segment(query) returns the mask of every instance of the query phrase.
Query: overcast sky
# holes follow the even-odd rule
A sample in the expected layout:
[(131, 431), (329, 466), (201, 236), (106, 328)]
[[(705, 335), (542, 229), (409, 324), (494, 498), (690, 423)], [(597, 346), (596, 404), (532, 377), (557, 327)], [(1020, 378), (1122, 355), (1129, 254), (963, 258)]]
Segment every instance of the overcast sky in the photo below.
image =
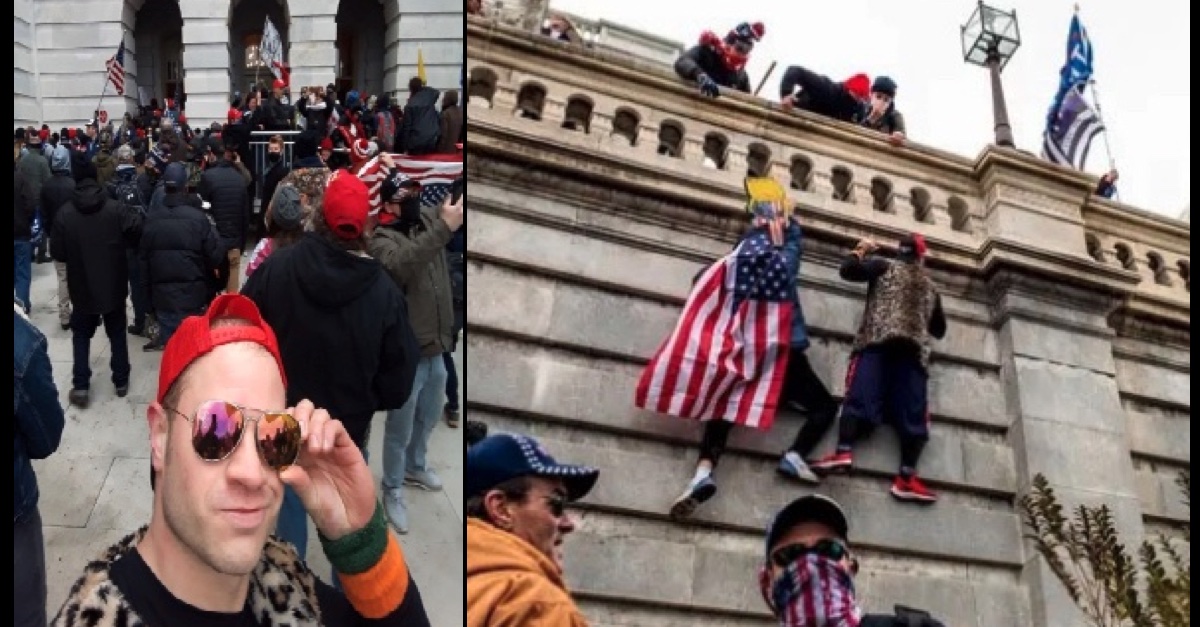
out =
[[(783, 67), (797, 63), (839, 81), (857, 72), (891, 76), (899, 85), (897, 107), (904, 113), (911, 139), (973, 158), (994, 138), (988, 70), (962, 62), (960, 29), (977, 5), (971, 0), (842, 0), (814, 3), (774, 0), (690, 0), (686, 2), (650, 2), (646, 0), (552, 0), (552, 7), (590, 18), (603, 18), (691, 45), (706, 28), (723, 35), (740, 21), (764, 21), (767, 35), (755, 51), (748, 69), (755, 87), (773, 59), (780, 63), (760, 95), (776, 100)], [(1083, 23), (1093, 44), (1096, 86), (1112, 155), (1121, 174), (1119, 186), (1121, 200), (1142, 208), (1175, 217), (1190, 203), (1190, 8), (1187, 0), (1094, 0), (1080, 3)], [(1064, 59), (1073, 2), (1066, 0), (994, 0), (994, 7), (1016, 10), (1023, 43), (1002, 76), (1017, 147), (1040, 154), (1041, 135)], [(1086, 170), (1099, 175), (1109, 167), (1103, 135), (1093, 142)]]

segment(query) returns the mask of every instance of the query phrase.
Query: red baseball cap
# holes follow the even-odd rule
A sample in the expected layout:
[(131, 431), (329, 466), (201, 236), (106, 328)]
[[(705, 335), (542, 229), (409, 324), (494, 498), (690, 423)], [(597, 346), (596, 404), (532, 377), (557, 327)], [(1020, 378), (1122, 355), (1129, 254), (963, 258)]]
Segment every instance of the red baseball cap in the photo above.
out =
[(361, 236), (365, 229), (369, 213), (369, 193), (365, 184), (356, 176), (346, 170), (338, 170), (331, 175), (323, 198), (323, 211), (326, 223), (334, 234), (341, 239), (352, 240)]
[(322, 139), (319, 145), (319, 150), (333, 150), (333, 143), (331, 137), (326, 137)]
[[(165, 347), (160, 367), (157, 401), (161, 403), (169, 389), (189, 365), (218, 346), (238, 342), (251, 342), (266, 348), (276, 361), (286, 388), (284, 368), (276, 337), (272, 329), (263, 319), (255, 303), (247, 297), (239, 294), (224, 294), (217, 297), (209, 306), (205, 314), (184, 319)], [(212, 328), (212, 321), (223, 317), (230, 317), (245, 320), (247, 324)]]

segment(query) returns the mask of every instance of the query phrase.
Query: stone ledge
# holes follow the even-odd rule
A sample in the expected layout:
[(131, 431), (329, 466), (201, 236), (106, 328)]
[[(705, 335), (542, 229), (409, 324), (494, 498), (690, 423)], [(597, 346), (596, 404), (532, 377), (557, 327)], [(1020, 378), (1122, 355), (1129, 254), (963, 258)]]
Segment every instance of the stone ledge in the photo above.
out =
[[(649, 325), (640, 325), (636, 332), (641, 340), (621, 347), (624, 354), (647, 358), (674, 325), (692, 278), (704, 265), (639, 249), (589, 236), (582, 237), (570, 231), (519, 223), (485, 210), (474, 217), (477, 226), (468, 244), (475, 259), (498, 263), (479, 266), (511, 278), (516, 276), (511, 269), (496, 267), (502, 265), (520, 269), (523, 275), (508, 282), (508, 287), (497, 291), (487, 280), (481, 298), (489, 298), (488, 289), (502, 302), (523, 307), (511, 290), (526, 291), (547, 309), (541, 323), (552, 324), (551, 318), (565, 323), (576, 306), (612, 308), (614, 301), (626, 301), (610, 312), (614, 316), (626, 313), (619, 309), (631, 300), (648, 318)], [(801, 297), (807, 320), (815, 334), (825, 334), (847, 340), (852, 339), (862, 308), (862, 287), (837, 281), (835, 269), (807, 262), (802, 267)], [(935, 343), (936, 359), (989, 371), (1000, 368), (996, 334), (983, 324), (954, 315), (948, 339)], [(530, 236), (544, 243), (535, 251), (518, 244)], [(595, 341), (604, 341), (603, 332), (584, 329)], [(957, 308), (975, 307), (975, 303), (958, 301)], [(645, 273), (646, 267), (655, 267), (655, 273)], [(636, 302), (639, 296), (655, 302)], [(490, 307), (485, 309), (505, 311), (504, 307)], [(948, 304), (958, 300), (946, 295)]]
[(1130, 360), (1118, 359), (1116, 363), (1116, 378), (1122, 395), (1145, 400), (1159, 405), (1190, 411), (1190, 372), (1185, 373)]
[[(839, 500), (856, 522), (855, 542), (862, 547), (893, 554), (1004, 567), (1017, 567), (1023, 560), (1017, 516), (1008, 503), (977, 498), (958, 492), (942, 491), (940, 503), (928, 508), (895, 502), (887, 493), (888, 480), (856, 476), (825, 479), (819, 490)], [(487, 422), (495, 432), (520, 431), (538, 438), (557, 458), (602, 469), (601, 481), (581, 506), (656, 521), (667, 521), (666, 511), (693, 472), (694, 448), (635, 442), (625, 437), (558, 429), (547, 423), (523, 421), (469, 408), (472, 417)], [(702, 526), (758, 535), (774, 511), (810, 489), (775, 476), (771, 465), (735, 454), (725, 456), (715, 477), (727, 488), (700, 510), (683, 528)], [(945, 533), (929, 534), (932, 528), (941, 529)]]

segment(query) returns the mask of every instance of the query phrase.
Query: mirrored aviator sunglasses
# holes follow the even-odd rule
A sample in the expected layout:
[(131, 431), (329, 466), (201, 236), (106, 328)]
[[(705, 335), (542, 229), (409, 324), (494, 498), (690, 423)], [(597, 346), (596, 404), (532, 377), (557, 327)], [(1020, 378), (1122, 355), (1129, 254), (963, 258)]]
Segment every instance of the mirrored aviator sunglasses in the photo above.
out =
[[(164, 406), (168, 410), (191, 422), (193, 448), (200, 458), (207, 461), (216, 462), (226, 459), (236, 450), (242, 439), (248, 421), (255, 423), (255, 439), (260, 458), (271, 468), (281, 471), (294, 464), (298, 458), (301, 447), (301, 428), (296, 418), (286, 412), (257, 410), (218, 400), (209, 400), (200, 403), (193, 417), (176, 409)], [(247, 417), (248, 413), (257, 414), (252, 418)]]

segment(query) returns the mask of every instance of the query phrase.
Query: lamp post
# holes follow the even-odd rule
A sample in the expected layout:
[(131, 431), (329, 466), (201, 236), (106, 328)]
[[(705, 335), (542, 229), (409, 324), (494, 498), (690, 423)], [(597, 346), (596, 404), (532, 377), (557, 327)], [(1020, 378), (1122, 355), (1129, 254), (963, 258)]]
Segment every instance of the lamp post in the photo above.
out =
[(987, 5), (981, 0), (966, 24), (961, 27), (964, 60), (968, 63), (990, 68), (995, 129), (995, 143), (1000, 146), (1014, 147), (1013, 134), (1009, 120), (1000, 76), (1003, 69), (1020, 45), (1020, 37), (1015, 11), (1006, 12)]

